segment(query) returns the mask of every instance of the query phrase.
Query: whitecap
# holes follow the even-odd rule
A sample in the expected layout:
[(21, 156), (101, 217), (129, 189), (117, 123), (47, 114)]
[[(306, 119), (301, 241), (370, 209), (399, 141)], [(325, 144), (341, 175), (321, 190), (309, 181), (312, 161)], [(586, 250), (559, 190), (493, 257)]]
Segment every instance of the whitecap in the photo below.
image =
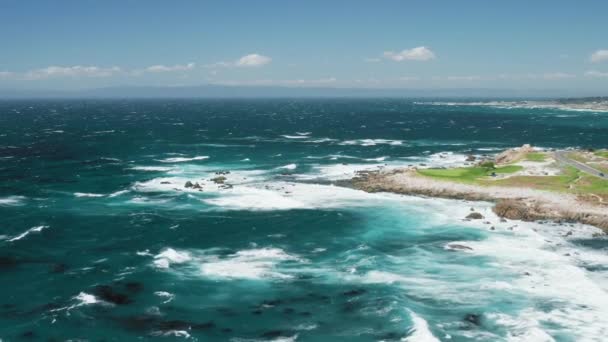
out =
[(350, 145), (369, 146), (373, 146), (381, 144), (388, 145), (395, 145), (393, 146), (402, 145), (403, 141), (399, 140), (383, 139), (356, 139), (354, 140), (347, 140), (343, 141), (338, 145)]
[(161, 303), (165, 304), (170, 302), (174, 299), (175, 295), (171, 293), (164, 291), (158, 291), (154, 292), (155, 295), (164, 299), (165, 300)]
[(307, 136), (299, 135), (282, 135), (282, 137), (289, 139), (305, 139), (309, 138)]
[(261, 248), (257, 249), (243, 250), (231, 255), (224, 257), (213, 256), (206, 258), (200, 268), (203, 275), (207, 277), (216, 278), (241, 279), (258, 280), (266, 278), (283, 279), (292, 279), (291, 275), (286, 274), (276, 271), (275, 268), (279, 263), (287, 261), (303, 261), (299, 258), (288, 254), (283, 250), (278, 248)]
[(165, 172), (170, 171), (174, 168), (171, 167), (155, 166), (137, 166), (130, 168), (131, 170), (144, 171), (161, 172)]
[(185, 157), (177, 157), (167, 158), (159, 160), (158, 161), (165, 163), (178, 163), (190, 161), (204, 160), (209, 159), (209, 156), (197, 156), (193, 157), (189, 157), (191, 158)]
[(289, 164), (282, 166), (278, 167), (278, 169), (282, 169), (293, 170), (297, 168), (297, 164), (291, 163), (293, 164)]
[(108, 195), (108, 197), (116, 197), (124, 194), (129, 192), (131, 190), (119, 190), (121, 191), (117, 191)]
[(187, 252), (183, 252), (177, 251), (171, 248), (167, 248), (160, 253), (154, 257), (154, 265), (158, 268), (169, 268), (171, 264), (179, 264), (184, 263), (192, 259), (191, 255)]
[(48, 227), (50, 226), (43, 225), (39, 226), (33, 227), (29, 229), (21, 234), (7, 241), (12, 242), (17, 241), (22, 239), (24, 238), (31, 233), (37, 232), (41, 232), (43, 229), (50, 228)]
[(9, 197), (0, 198), (0, 206), (16, 206), (23, 205), (23, 201), (27, 198), (23, 196), (7, 196)]
[(94, 193), (85, 193), (77, 192), (73, 194), (75, 195), (73, 196), (80, 197), (103, 197), (106, 195)]
[(409, 331), (410, 335), (403, 339), (403, 341), (420, 342), (440, 342), (440, 340), (433, 335), (428, 326), (428, 322), (418, 315), (412, 311), (408, 310), (410, 314), (413, 326)]

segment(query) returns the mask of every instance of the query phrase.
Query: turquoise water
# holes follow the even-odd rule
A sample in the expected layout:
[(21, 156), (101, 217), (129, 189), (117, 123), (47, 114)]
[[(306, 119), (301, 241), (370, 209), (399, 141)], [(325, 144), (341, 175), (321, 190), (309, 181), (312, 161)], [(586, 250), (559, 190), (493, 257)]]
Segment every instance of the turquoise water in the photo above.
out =
[[(388, 194), (370, 194), (334, 185), (337, 181), (351, 177), (357, 170), (420, 164), (446, 166), (462, 163), (467, 154), (483, 155), (526, 143), (547, 148), (608, 146), (608, 115), (600, 113), (557, 110), (421, 104), (406, 100), (312, 100), (0, 101), (0, 340), (117, 340), (282, 341), (601, 341), (608, 332), (607, 240), (591, 238), (594, 227), (501, 221), (490, 211), (490, 204), (421, 198)], [(478, 222), (462, 221), (472, 207), (486, 217)], [(224, 186), (209, 180), (228, 171)], [(464, 244), (472, 250), (451, 251), (450, 243)], [(202, 190), (183, 188), (186, 181), (201, 184)]]

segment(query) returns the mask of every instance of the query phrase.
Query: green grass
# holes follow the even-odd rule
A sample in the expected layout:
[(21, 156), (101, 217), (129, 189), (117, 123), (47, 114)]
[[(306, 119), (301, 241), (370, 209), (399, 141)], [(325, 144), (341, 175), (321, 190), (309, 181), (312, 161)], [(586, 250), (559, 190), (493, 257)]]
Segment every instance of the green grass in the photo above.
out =
[(542, 162), (546, 160), (546, 156), (544, 153), (538, 152), (531, 152), (526, 155), (525, 159), (529, 161)]
[(569, 166), (563, 169), (565, 170), (561, 174), (554, 176), (516, 176), (505, 179), (498, 180), (493, 183), (497, 185), (521, 187), (563, 192), (564, 191), (571, 191), (570, 186), (572, 184), (579, 178), (580, 172), (575, 168)]
[(607, 158), (608, 160), (608, 150), (600, 150), (593, 153), (595, 154), (595, 155), (603, 158)]
[(510, 165), (498, 168), (474, 167), (458, 168), (444, 169), (422, 169), (418, 170), (418, 173), (424, 176), (449, 180), (470, 183), (475, 182), (482, 178), (490, 176), (494, 172), (498, 174), (507, 174), (516, 172), (523, 169), (521, 166), (515, 165)]

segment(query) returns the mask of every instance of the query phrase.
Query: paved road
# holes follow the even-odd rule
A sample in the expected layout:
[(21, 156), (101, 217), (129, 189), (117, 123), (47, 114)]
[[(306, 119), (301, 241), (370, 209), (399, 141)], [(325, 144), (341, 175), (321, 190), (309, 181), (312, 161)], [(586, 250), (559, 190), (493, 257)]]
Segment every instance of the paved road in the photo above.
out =
[(556, 160), (576, 168), (579, 170), (597, 177), (608, 180), (608, 175), (602, 173), (602, 172), (587, 165), (572, 159), (567, 156), (568, 151), (556, 151), (555, 156)]

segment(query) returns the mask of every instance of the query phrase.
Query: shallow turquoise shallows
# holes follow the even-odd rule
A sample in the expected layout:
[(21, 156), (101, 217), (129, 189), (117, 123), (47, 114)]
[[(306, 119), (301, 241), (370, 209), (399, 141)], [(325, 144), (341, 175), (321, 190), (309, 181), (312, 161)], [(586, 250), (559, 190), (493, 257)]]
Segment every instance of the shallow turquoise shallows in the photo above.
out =
[[(608, 334), (608, 240), (591, 237), (597, 230), (589, 226), (549, 223), (502, 222), (491, 212), (491, 204), (362, 192), (339, 185), (356, 171), (412, 165), (447, 166), (462, 164), (468, 154), (480, 156), (527, 143), (544, 148), (608, 146), (608, 113), (433, 103), (393, 99), (284, 100), (100, 100), (2, 101), (0, 109), (0, 340), (81, 341), (173, 340), (232, 341), (603, 341)], [(462, 221), (472, 208), (486, 217), (482, 221)]]

